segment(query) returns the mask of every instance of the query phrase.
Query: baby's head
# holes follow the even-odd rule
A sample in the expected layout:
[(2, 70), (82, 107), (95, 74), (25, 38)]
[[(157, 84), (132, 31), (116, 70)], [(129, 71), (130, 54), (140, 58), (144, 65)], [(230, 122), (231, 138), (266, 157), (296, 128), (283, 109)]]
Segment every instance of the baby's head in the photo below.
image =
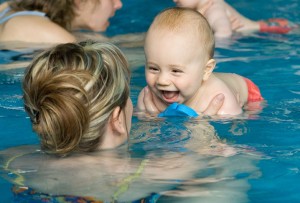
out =
[[(203, 15), (198, 12), (188, 8), (180, 8), (170, 8), (163, 11), (156, 16), (149, 29), (147, 33), (146, 38), (145, 48), (147, 51), (147, 46), (159, 37), (168, 35), (168, 40), (173, 40), (172, 36), (179, 36), (183, 38), (187, 43), (191, 43), (196, 46), (197, 52), (201, 52), (201, 57), (205, 57), (207, 60), (213, 58), (215, 42), (213, 32), (208, 22)], [(186, 49), (182, 51), (187, 51)], [(182, 47), (178, 47), (179, 49)]]
[[(101, 43), (86, 41), (87, 42), (62, 44), (45, 51), (35, 57), (27, 69), (23, 83), (24, 99), (25, 109), (32, 121), (33, 129), (40, 137), (42, 149), (52, 154), (64, 155), (74, 151), (82, 152), (93, 151), (101, 147), (103, 136), (114, 110), (118, 107), (121, 109), (126, 109), (128, 105), (129, 95), (129, 85), (130, 73), (127, 61), (122, 52), (114, 45), (107, 43)], [(130, 129), (131, 112), (126, 125)]]
[(214, 35), (206, 19), (199, 12), (186, 8), (169, 8), (157, 15), (146, 34), (144, 50), (145, 48), (146, 64), (145, 73), (147, 84), (151, 91), (167, 105), (175, 102), (188, 104), (194, 97), (194, 95), (198, 94), (202, 85), (202, 81), (206, 81), (210, 76), (215, 66), (215, 62), (213, 58), (214, 50)]

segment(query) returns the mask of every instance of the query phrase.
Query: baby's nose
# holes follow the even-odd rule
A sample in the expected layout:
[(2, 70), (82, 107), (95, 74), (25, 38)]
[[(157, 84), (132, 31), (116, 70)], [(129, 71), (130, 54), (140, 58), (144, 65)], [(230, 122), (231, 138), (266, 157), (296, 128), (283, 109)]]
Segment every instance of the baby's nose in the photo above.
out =
[(157, 83), (158, 85), (165, 86), (170, 85), (170, 81), (168, 75), (166, 74), (160, 74), (158, 78)]

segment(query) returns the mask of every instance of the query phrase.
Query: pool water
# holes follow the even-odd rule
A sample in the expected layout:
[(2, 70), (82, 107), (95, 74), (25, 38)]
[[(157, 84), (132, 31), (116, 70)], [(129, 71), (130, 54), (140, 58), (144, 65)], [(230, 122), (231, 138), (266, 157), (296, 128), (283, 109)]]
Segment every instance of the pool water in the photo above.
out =
[[(133, 126), (129, 149), (131, 160), (150, 159), (153, 163), (149, 164), (150, 170), (149, 174), (131, 183), (132, 197), (143, 188), (145, 196), (155, 193), (159, 194), (158, 202), (273, 202), (300, 202), (300, 75), (300, 31), (296, 31), (287, 35), (269, 34), (253, 34), (246, 36), (236, 34), (232, 38), (217, 42), (215, 57), (218, 62), (216, 72), (233, 72), (249, 78), (258, 85), (266, 102), (262, 111), (258, 115), (247, 112), (233, 119), (220, 119), (208, 118), (187, 120), (183, 119), (157, 119), (153, 118), (141, 119), (135, 116), (133, 120)], [(16, 146), (38, 144), (37, 136), (32, 132), (29, 120), (23, 109), (22, 99), (21, 84), (24, 68), (7, 68), (18, 62), (30, 61), (32, 53), (28, 51), (8, 50), (2, 49), (0, 53), (0, 151)], [(162, 9), (173, 5), (172, 0), (146, 0), (142, 1), (126, 0), (123, 7), (112, 20), (106, 35), (122, 34), (146, 31), (153, 17)], [(277, 17), (284, 17), (300, 25), (300, 2), (296, 0), (264, 0), (241, 1), (227, 0), (230, 4), (246, 16), (255, 20)], [(135, 105), (139, 92), (145, 84), (143, 65), (133, 68), (131, 84), (131, 96)], [(21, 202), (14, 199), (11, 191), (12, 185), (8, 180), (0, 178), (0, 203)], [(131, 51), (141, 51), (141, 47), (135, 47)], [(0, 170), (0, 175), (5, 176), (7, 172)], [(124, 197), (124, 201), (130, 197), (130, 190), (128, 196)], [(86, 182), (81, 184), (87, 186)]]

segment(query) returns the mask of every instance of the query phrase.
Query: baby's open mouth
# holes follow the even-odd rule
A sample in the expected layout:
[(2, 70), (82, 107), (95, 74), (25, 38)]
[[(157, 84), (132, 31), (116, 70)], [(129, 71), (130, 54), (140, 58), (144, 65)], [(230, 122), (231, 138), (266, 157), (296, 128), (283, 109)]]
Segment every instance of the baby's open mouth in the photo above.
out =
[(165, 102), (166, 101), (168, 103), (172, 103), (177, 102), (179, 94), (179, 91), (161, 91), (162, 96)]

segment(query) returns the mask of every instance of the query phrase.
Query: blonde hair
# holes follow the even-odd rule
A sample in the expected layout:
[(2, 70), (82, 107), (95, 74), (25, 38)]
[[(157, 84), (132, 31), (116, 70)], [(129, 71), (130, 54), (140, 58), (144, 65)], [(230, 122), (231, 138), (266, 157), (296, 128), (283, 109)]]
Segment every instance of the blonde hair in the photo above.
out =
[(43, 52), (34, 58), (31, 64), (28, 66), (23, 83), (24, 99), (25, 109), (32, 121), (33, 129), (40, 137), (42, 149), (49, 153), (61, 155), (65, 155), (73, 151), (83, 152), (96, 150), (101, 143), (101, 138), (110, 116), (115, 107), (119, 106), (124, 109), (129, 95), (129, 86), (130, 72), (127, 61), (121, 50), (112, 44), (87, 41), (86, 42), (61, 44)]
[(208, 22), (204, 16), (198, 12), (192, 9), (188, 8), (175, 7), (173, 8), (169, 8), (164, 10), (157, 15), (151, 25), (148, 32), (152, 30), (164, 30), (171, 31), (175, 33), (182, 32), (186, 32), (194, 34), (201, 40), (201, 46), (203, 46), (203, 50), (208, 54), (209, 59), (213, 58), (215, 45), (215, 41), (213, 31)]

